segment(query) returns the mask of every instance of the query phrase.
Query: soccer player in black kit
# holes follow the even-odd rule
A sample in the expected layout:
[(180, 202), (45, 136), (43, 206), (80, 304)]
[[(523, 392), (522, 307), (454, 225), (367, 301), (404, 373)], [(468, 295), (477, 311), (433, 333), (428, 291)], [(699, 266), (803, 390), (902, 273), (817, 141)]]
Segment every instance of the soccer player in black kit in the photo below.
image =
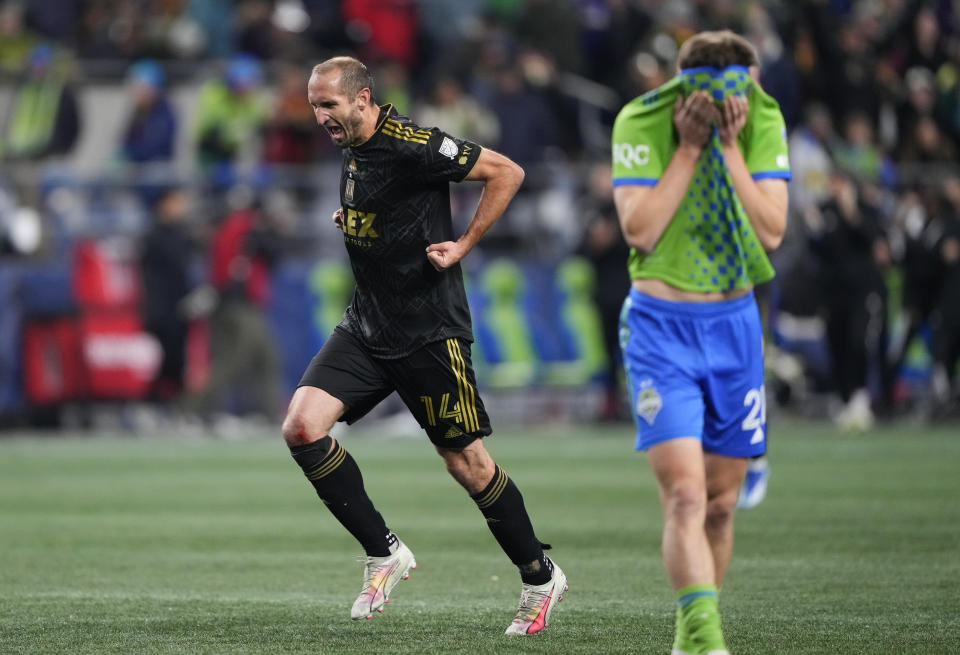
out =
[[(412, 551), (390, 530), (364, 490), (363, 478), (353, 458), (328, 434), (338, 419), (352, 424), (395, 390), (423, 428), (453, 477), (472, 496), (499, 545), (520, 571), (522, 590), (520, 605), (506, 634), (534, 634), (547, 626), (552, 609), (567, 588), (565, 574), (544, 553), (515, 484), (487, 453), (481, 438), (492, 434), (489, 420), (476, 388), (470, 356), (472, 328), (459, 262), (501, 215), (523, 181), (524, 171), (507, 157), (437, 130), (418, 127), (388, 104), (381, 107), (374, 103), (372, 78), (360, 60), (338, 56), (314, 67), (308, 83), (308, 97), (317, 121), (343, 151), (339, 209), (332, 216), (342, 233), (356, 280), (355, 294), (340, 324), (309, 365), (291, 401), (281, 432), (295, 459), (325, 505), (366, 550), (364, 586), (351, 611), (352, 619), (370, 619), (375, 611), (382, 612), (394, 586), (416, 566)], [(466, 179), (484, 181), (484, 189), (472, 220), (459, 240), (453, 235), (448, 184)]]

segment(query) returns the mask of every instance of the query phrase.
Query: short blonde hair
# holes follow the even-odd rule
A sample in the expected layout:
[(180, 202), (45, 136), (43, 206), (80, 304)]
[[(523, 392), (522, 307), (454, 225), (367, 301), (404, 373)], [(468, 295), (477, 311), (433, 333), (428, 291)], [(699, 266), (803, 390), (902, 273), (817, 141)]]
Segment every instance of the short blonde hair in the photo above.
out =
[(338, 71), (342, 74), (339, 82), (340, 90), (349, 97), (355, 97), (362, 89), (366, 88), (370, 89), (372, 99), (374, 88), (374, 79), (364, 64), (355, 58), (347, 56), (338, 56), (326, 60), (315, 66), (312, 71), (312, 75), (324, 75), (333, 71)]

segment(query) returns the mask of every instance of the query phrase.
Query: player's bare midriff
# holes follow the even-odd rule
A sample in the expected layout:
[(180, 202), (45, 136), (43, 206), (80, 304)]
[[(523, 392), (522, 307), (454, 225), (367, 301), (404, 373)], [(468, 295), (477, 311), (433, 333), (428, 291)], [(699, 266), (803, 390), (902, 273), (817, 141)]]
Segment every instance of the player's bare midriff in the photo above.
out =
[(684, 290), (673, 286), (661, 280), (653, 278), (641, 278), (632, 280), (632, 287), (642, 293), (660, 299), (678, 302), (716, 302), (740, 298), (750, 293), (752, 287), (722, 291), (698, 292)]

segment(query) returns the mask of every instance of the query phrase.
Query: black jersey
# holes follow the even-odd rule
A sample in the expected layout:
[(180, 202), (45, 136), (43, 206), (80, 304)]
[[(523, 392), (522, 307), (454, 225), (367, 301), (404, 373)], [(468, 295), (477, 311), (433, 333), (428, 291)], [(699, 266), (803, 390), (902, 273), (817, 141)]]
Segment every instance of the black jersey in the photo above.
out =
[(381, 108), (375, 134), (362, 145), (344, 148), (340, 188), (343, 236), (356, 281), (355, 293), (339, 326), (359, 338), (374, 356), (385, 358), (403, 357), (426, 344), (449, 338), (473, 339), (471, 321), (459, 263), (441, 272), (433, 268), (425, 253), (429, 244), (454, 240), (448, 183), (461, 181), (474, 166), (482, 149), (476, 144), (453, 137), (436, 128), (422, 129), (388, 105)]

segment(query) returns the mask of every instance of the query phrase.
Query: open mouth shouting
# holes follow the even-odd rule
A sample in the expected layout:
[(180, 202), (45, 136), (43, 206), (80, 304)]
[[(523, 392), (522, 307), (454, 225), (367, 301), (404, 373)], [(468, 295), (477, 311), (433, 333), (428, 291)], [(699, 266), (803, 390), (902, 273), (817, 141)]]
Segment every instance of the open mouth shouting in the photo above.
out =
[(334, 142), (341, 145), (346, 139), (346, 133), (341, 124), (331, 119), (323, 125)]

